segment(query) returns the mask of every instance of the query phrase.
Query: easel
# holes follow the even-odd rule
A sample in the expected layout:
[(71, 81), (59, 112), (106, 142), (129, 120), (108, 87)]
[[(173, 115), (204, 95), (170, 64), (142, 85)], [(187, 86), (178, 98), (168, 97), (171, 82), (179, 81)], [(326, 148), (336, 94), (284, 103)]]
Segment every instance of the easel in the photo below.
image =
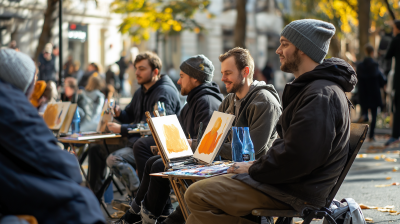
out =
[[(185, 220), (186, 220), (190, 214), (190, 210), (185, 202), (184, 197), (186, 191), (190, 185), (197, 181), (202, 180), (209, 177), (200, 176), (196, 177), (191, 176), (175, 175), (161, 175), (163, 176), (156, 175), (163, 178), (168, 178), (176, 195)], [(151, 116), (148, 111), (145, 113), (147, 118), (146, 120), (148, 124), (156, 144), (158, 148), (158, 151), (166, 168), (169, 167), (168, 157), (165, 155), (163, 150), (160, 150), (162, 147), (160, 140), (155, 133), (155, 129), (151, 120)], [(155, 117), (159, 117), (158, 111), (154, 111)], [(214, 176), (222, 175), (218, 174)]]

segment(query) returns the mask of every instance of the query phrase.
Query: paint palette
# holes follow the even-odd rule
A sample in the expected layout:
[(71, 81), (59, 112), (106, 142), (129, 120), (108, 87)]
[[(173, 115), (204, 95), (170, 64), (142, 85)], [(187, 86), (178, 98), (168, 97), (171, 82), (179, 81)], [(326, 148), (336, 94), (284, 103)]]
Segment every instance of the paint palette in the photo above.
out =
[(200, 160), (207, 164), (211, 164), (219, 152), (219, 150), (228, 132), (232, 125), (235, 116), (215, 111), (204, 133), (204, 136), (199, 143), (195, 153), (193, 153), (176, 115), (172, 115), (160, 117), (156, 117), (150, 118), (155, 136), (154, 137), (159, 144), (158, 145), (161, 149), (163, 156), (169, 164), (195, 158), (196, 160)]

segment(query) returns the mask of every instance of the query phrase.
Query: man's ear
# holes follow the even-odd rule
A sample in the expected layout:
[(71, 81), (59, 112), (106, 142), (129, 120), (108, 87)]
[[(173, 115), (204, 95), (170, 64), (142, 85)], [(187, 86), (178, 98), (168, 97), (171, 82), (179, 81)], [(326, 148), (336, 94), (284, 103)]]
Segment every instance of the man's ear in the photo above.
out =
[(153, 70), (153, 72), (152, 76), (158, 76), (159, 74), (159, 69), (157, 68)]
[(249, 74), (250, 69), (249, 66), (247, 66), (242, 70), (243, 72), (243, 77), (247, 78)]

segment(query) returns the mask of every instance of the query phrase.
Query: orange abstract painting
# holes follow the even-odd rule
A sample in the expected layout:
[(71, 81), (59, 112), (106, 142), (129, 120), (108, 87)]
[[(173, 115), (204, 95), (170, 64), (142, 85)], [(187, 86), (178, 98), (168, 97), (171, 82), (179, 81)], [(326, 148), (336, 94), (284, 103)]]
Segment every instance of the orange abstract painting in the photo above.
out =
[(49, 128), (53, 128), (56, 124), (58, 112), (58, 105), (56, 104), (49, 104), (47, 107), (45, 112), (44, 113), (43, 117), (45, 121)]
[[(222, 118), (218, 117), (212, 128), (210, 132), (209, 132), (204, 136), (198, 149), (198, 151), (201, 155), (201, 153), (209, 155), (209, 154), (213, 153), (223, 133), (222, 131), (218, 136), (218, 131), (220, 128), (222, 124)], [(227, 122), (226, 122), (223, 129), (221, 130), (224, 130)]]
[(170, 125), (164, 124), (163, 127), (164, 135), (166, 139), (166, 143), (167, 151), (170, 153), (177, 153), (182, 152), (188, 150), (188, 147), (185, 141), (187, 140), (183, 138), (183, 140), (181, 137), (178, 129), (175, 125), (171, 124)]

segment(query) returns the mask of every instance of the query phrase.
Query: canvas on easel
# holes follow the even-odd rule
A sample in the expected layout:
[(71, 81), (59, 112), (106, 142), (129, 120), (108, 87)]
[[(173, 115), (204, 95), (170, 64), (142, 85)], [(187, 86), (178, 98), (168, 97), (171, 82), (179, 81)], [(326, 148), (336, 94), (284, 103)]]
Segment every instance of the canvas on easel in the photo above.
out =
[(60, 129), (60, 133), (68, 133), (69, 131), (70, 126), (72, 122), (72, 120), (75, 114), (75, 112), (77, 109), (77, 104), (71, 104), (69, 108), (63, 123)]
[(231, 127), (235, 117), (234, 115), (227, 114), (220, 112), (215, 111), (213, 114), (201, 140), (198, 144), (198, 146), (194, 154), (194, 157), (205, 162), (209, 164), (212, 163), (215, 158), (219, 152), (219, 150), (225, 139)]
[(105, 99), (105, 100), (101, 114), (100, 120), (96, 130), (97, 133), (103, 133), (107, 132), (107, 123), (113, 121), (113, 118), (111, 110), (112, 105), (109, 105), (113, 103), (114, 103), (113, 99), (109, 100), (112, 102), (110, 103), (108, 99)]
[(51, 130), (58, 131), (61, 127), (64, 122), (66, 116), (68, 112), (69, 108), (71, 104), (70, 102), (57, 102), (53, 103), (49, 103), (43, 115), (43, 118), (45, 122)]
[(148, 120), (150, 126), (157, 145), (161, 150), (162, 155), (164, 162), (169, 164), (175, 162), (181, 158), (184, 159), (190, 157), (208, 164), (211, 164), (219, 152), (219, 150), (228, 132), (232, 125), (235, 116), (215, 111), (205, 131), (205, 134), (194, 154), (193, 153), (187, 141), (187, 139), (184, 133), (176, 115), (172, 115), (160, 117), (153, 117)]

